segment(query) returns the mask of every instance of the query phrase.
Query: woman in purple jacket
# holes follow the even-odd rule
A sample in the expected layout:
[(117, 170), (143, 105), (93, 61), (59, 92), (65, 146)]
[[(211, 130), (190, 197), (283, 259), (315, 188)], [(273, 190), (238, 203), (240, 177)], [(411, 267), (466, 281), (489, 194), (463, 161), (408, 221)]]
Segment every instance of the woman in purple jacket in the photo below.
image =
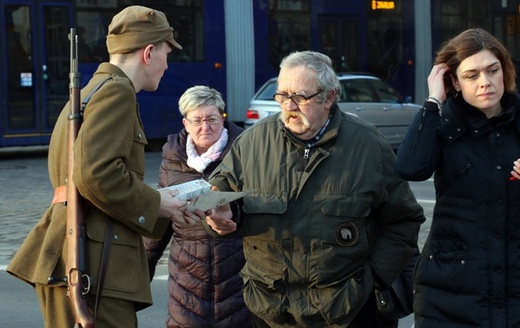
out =
[[(171, 239), (168, 267), (169, 272), (168, 285), (169, 293), (167, 327), (251, 327), (250, 314), (243, 301), (242, 292), (243, 281), (239, 274), (245, 262), (242, 247), (242, 238), (238, 234), (229, 238), (212, 238), (199, 222), (189, 222), (172, 219), (172, 223), (160, 240), (145, 239), (151, 278), (153, 277), (157, 263)], [(161, 166), (159, 172), (159, 187), (166, 187), (201, 178), (206, 179), (228, 151), (235, 138), (242, 132), (241, 128), (231, 122), (225, 120), (225, 104), (219, 91), (204, 86), (195, 86), (185, 91), (179, 101), (179, 109), (183, 117), (182, 121), (185, 128), (178, 134), (170, 135), (163, 149)]]

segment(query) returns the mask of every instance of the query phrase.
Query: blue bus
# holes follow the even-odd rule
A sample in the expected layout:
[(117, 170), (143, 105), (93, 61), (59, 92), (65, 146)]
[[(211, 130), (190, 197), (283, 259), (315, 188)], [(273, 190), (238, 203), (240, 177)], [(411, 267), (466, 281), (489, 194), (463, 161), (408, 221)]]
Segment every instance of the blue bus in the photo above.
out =
[(0, 147), (48, 144), (55, 120), (69, 97), (69, 49), (68, 33), (72, 26), (78, 31), (80, 58), (79, 68), (84, 84), (88, 81), (100, 62), (108, 60), (105, 42), (108, 25), (113, 15), (128, 5), (145, 5), (165, 12), (183, 49), (173, 53), (158, 90), (153, 93), (140, 92), (138, 96), (142, 118), (151, 148), (159, 149), (168, 134), (179, 132), (182, 126), (177, 104), (179, 97), (187, 88), (197, 84), (207, 85), (223, 92), (229, 119), (240, 124), (244, 121), (250, 100), (257, 89), (266, 81), (277, 74), (279, 61), (291, 51), (313, 49), (331, 56), (337, 71), (362, 71), (374, 74), (389, 83), (404, 96), (410, 96), (414, 102), (421, 103), (424, 98), (426, 80), (434, 53), (442, 41), (468, 27), (479, 26), (489, 30), (504, 42), (516, 59), (520, 53), (520, 15), (514, 1), (482, 0), (477, 7), (469, 0), (196, 0), (0, 0), (0, 85)]
[(6, 28), (0, 30), (0, 43), (3, 50), (0, 55), (0, 99), (0, 147), (48, 144), (54, 124), (69, 96), (69, 45), (68, 34), (71, 27), (76, 27), (79, 43), (79, 68), (84, 85), (89, 80), (100, 62), (108, 60), (105, 38), (110, 21), (114, 14), (130, 4), (142, 4), (164, 11), (175, 30), (176, 38), (184, 47), (183, 51), (173, 53), (159, 89), (154, 93), (142, 92), (138, 94), (143, 123), (150, 141), (161, 140), (182, 127), (176, 102), (184, 90), (195, 84), (209, 85), (226, 92), (224, 11), (223, 2), (198, 0), (192, 1), (129, 1), (107, 0), (48, 1), (0, 0), (0, 25)]
[[(57, 116), (68, 99), (69, 68), (68, 33), (70, 27), (76, 27), (79, 38), (80, 63), (79, 68), (84, 84), (88, 81), (101, 61), (107, 61), (105, 38), (111, 17), (126, 6), (133, 4), (146, 5), (165, 12), (183, 49), (174, 53), (158, 90), (153, 93), (142, 92), (138, 94), (142, 117), (147, 137), (157, 148), (168, 134), (177, 132), (181, 127), (181, 120), (177, 108), (178, 99), (185, 89), (196, 84), (208, 85), (221, 91), (225, 96), (229, 119), (239, 123), (244, 121), (249, 101), (257, 88), (277, 73), (278, 64), (283, 56), (294, 50), (315, 49), (327, 53), (335, 61), (338, 70), (376, 70), (386, 78), (399, 72), (396, 43), (402, 43), (398, 28), (403, 17), (410, 17), (402, 5), (398, 3), (398, 10), (385, 12), (367, 11), (366, 1), (356, 0), (363, 6), (346, 6), (344, 0), (166, 0), (144, 1), (120, 0), (31, 1), (23, 0), (0, 0), (0, 24), (6, 28), (0, 32), (0, 43), (5, 50), (0, 55), (0, 83), (1, 87), (0, 120), (0, 147), (47, 144)], [(365, 27), (368, 23), (374, 31), (387, 31), (381, 37), (381, 50), (371, 62), (364, 49), (369, 48)]]

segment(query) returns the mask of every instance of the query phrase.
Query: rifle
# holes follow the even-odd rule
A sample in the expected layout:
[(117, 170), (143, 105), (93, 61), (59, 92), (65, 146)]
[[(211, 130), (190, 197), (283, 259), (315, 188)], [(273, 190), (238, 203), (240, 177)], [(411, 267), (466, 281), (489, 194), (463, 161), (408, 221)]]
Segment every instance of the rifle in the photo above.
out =
[(75, 327), (84, 328), (95, 328), (94, 318), (88, 308), (85, 296), (89, 292), (91, 284), (91, 280), (90, 276), (86, 274), (86, 224), (84, 214), (84, 200), (79, 193), (73, 181), (74, 153), (73, 148), (81, 125), (82, 119), (80, 111), (80, 88), (81, 76), (78, 70), (78, 40), (75, 28), (71, 28), (69, 36), (70, 42), (70, 59), (69, 110), (67, 130), (67, 173), (66, 188), (67, 210), (66, 229), (67, 249), (66, 272), (68, 287), (68, 292), (76, 323)]

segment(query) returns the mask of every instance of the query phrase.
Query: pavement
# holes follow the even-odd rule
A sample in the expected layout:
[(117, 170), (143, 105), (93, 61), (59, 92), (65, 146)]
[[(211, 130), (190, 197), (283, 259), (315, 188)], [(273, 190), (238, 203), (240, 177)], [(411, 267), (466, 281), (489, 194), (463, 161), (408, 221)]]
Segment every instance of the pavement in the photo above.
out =
[[(42, 146), (35, 147), (16, 147), (4, 149), (0, 149), (0, 224), (0, 270), (4, 270), (29, 232), (38, 221), (47, 209), (53, 197), (53, 190), (48, 176), (47, 153), (48, 147)], [(146, 167), (145, 182), (151, 186), (156, 187), (161, 156), (161, 152), (147, 152), (146, 157)], [(161, 259), (159, 265), (165, 265), (166, 259)]]
[[(48, 177), (47, 154), (47, 147), (43, 146), (36, 147), (17, 147), (0, 149), (0, 272), (5, 269), (29, 232), (48, 208), (53, 195), (53, 191)], [(157, 304), (139, 313), (140, 322), (152, 324), (150, 327), (162, 326), (164, 312), (163, 305), (166, 304), (167, 296), (166, 282), (161, 278), (153, 281), (152, 286)], [(409, 183), (419, 202), (423, 206), (427, 221), (422, 226), (419, 235), (419, 245), (421, 249), (429, 231), (434, 202), (434, 196), (432, 182)], [(145, 182), (151, 186), (156, 188), (158, 171), (161, 159), (161, 152), (146, 152), (146, 165)], [(17, 318), (24, 316), (36, 323), (35, 327), (41, 324), (41, 315), (38, 310), (37, 302), (32, 292), (27, 296), (25, 294), (18, 296), (18, 292), (8, 297), (13, 298), (20, 297), (24, 301), (22, 309), (33, 308), (33, 317), (27, 313), (10, 313)], [(169, 252), (167, 248), (157, 267), (157, 272), (167, 273), (167, 256)], [(399, 328), (413, 327), (413, 314), (399, 321)], [(9, 277), (15, 285), (17, 281)], [(4, 324), (5, 317), (1, 320)]]

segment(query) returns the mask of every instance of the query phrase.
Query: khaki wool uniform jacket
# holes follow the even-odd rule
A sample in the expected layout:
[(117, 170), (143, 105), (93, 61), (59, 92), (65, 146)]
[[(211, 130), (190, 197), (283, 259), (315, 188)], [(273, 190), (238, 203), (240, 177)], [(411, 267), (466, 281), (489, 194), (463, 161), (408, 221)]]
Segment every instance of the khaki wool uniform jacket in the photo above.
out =
[(247, 261), (241, 273), (244, 278), (244, 300), (251, 312), (274, 326), (324, 327), (347, 327), (373, 291), (374, 286), (389, 286), (406, 264), (416, 248), (419, 229), (424, 219), (422, 208), (416, 201), (407, 182), (397, 178), (393, 172), (394, 152), (378, 131), (367, 122), (342, 112), (334, 105), (329, 125), (316, 144), (310, 146), (299, 140), (285, 128), (277, 115), (270, 116), (244, 131), (234, 142), (231, 149), (210, 178), (210, 183), (225, 191), (252, 191), (242, 199), (240, 230), (244, 238), (244, 253)]
[[(81, 195), (90, 203), (86, 208), (87, 239), (87, 273), (93, 277), (91, 293), (95, 295), (107, 219), (113, 222), (111, 247), (102, 296), (117, 298), (136, 302), (136, 309), (141, 309), (152, 304), (147, 260), (141, 236), (156, 238), (161, 237), (170, 219), (158, 219), (160, 194), (143, 181), (145, 169), (144, 148), (147, 143), (139, 113), (134, 85), (118, 67), (108, 63), (102, 63), (88, 84), (81, 92), (81, 100), (97, 85), (108, 77), (113, 76), (91, 98), (86, 108), (81, 128), (74, 146), (75, 161), (73, 171), (73, 179)], [(50, 206), (38, 223), (29, 234), (7, 269), (9, 273), (31, 284), (48, 284), (48, 277), (61, 278), (65, 276), (65, 264), (67, 251), (65, 235), (66, 219), (66, 206), (59, 203)], [(51, 138), (48, 157), (49, 175), (53, 188), (66, 184), (66, 145), (67, 117), (69, 110), (67, 103), (59, 116)]]

